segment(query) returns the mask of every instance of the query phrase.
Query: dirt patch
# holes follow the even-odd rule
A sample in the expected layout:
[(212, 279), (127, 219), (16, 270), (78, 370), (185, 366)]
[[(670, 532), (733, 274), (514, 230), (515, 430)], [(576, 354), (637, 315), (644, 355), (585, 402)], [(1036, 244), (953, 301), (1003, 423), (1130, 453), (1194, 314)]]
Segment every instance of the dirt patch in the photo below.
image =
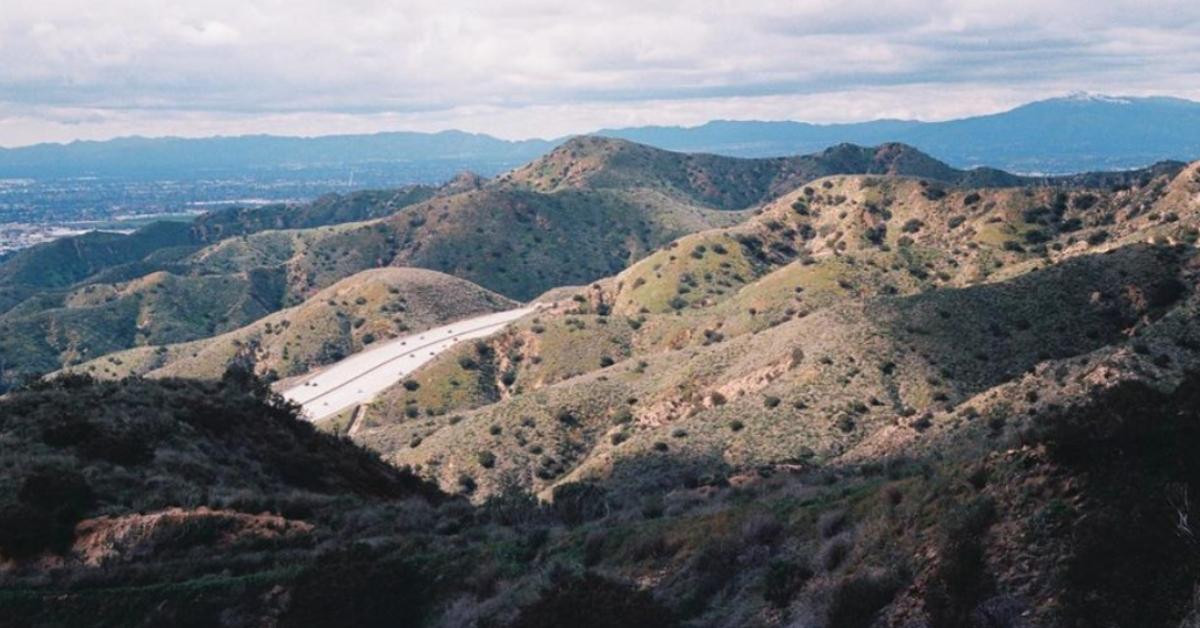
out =
[(87, 519), (78, 524), (71, 553), (87, 566), (98, 566), (115, 561), (127, 560), (146, 555), (153, 555), (163, 550), (184, 549), (201, 545), (226, 548), (239, 543), (252, 541), (285, 542), (301, 540), (312, 532), (314, 526), (304, 521), (290, 520), (280, 516), (266, 513), (254, 515), (226, 510), (213, 510), (202, 507), (192, 510), (173, 508), (154, 513)]

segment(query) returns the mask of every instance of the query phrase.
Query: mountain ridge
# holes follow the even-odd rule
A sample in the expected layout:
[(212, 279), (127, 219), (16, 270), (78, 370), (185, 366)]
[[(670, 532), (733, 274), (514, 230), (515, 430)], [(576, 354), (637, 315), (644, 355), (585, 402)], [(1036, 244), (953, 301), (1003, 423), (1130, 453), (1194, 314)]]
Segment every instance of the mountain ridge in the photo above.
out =
[[(4, 362), (51, 371), (127, 348), (185, 342), (233, 331), (281, 308), (296, 305), (336, 282), (361, 271), (386, 266), (412, 266), (446, 273), (523, 302), (558, 286), (584, 284), (611, 276), (683, 235), (743, 222), (764, 205), (824, 176), (840, 175), (904, 176), (951, 186), (958, 183), (979, 188), (1056, 186), (1061, 188), (1139, 185), (1180, 168), (1168, 163), (1149, 170), (1055, 178), (1022, 178), (996, 170), (957, 170), (911, 147), (894, 143), (872, 148), (841, 144), (813, 155), (752, 159), (672, 152), (607, 137), (574, 138), (542, 158), (490, 181), (466, 174), (437, 189), (421, 186), (322, 198), (314, 203), (219, 210), (187, 223), (155, 224), (128, 236), (93, 234), (31, 247), (0, 264), (1, 330), (5, 330), (0, 355), (23, 356)], [(138, 280), (154, 273), (166, 273), (153, 283)], [(206, 292), (220, 286), (219, 298), (205, 298)], [(152, 237), (165, 229), (171, 238)]]
[[(761, 157), (813, 152), (840, 143), (874, 144), (906, 142), (959, 168), (986, 165), (1017, 172), (1059, 174), (1092, 170), (1137, 168), (1162, 160), (1192, 161), (1200, 156), (1200, 102), (1170, 97), (1093, 97), (1081, 98), (1071, 96), (1034, 101), (1000, 112), (932, 122), (886, 119), (847, 123), (817, 124), (794, 121), (714, 120), (698, 126), (650, 126), (600, 129), (589, 134), (620, 137), (670, 150), (713, 152), (730, 156)], [(0, 148), (0, 175), (8, 177), (37, 175), (76, 176), (106, 172), (125, 172), (151, 166), (162, 171), (180, 171), (184, 167), (240, 168), (304, 164), (314, 167), (422, 160), (460, 163), (460, 168), (474, 165), (490, 176), (536, 157), (574, 136), (546, 139), (504, 140), (481, 133), (448, 130), (431, 133), (396, 131), (367, 134), (305, 137), (262, 135), (225, 136), (205, 138), (131, 138)], [(134, 149), (148, 151), (139, 157)]]

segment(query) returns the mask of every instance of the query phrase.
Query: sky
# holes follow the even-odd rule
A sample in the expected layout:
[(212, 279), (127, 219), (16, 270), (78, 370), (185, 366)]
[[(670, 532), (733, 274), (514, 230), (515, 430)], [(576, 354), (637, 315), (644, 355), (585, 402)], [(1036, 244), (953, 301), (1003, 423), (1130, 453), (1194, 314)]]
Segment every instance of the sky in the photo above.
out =
[(1094, 0), (730, 0), (497, 0), (474, 2), (451, 0), (0, 0), (0, 147), (135, 135), (188, 137), (261, 133), (300, 135), (456, 128), (510, 138), (553, 137), (603, 128), (649, 124), (696, 125), (712, 119), (757, 119), (841, 122), (883, 118), (938, 120), (999, 111), (1030, 101), (1080, 91), (1118, 95), (1169, 95), (1200, 100), (1200, 1)]

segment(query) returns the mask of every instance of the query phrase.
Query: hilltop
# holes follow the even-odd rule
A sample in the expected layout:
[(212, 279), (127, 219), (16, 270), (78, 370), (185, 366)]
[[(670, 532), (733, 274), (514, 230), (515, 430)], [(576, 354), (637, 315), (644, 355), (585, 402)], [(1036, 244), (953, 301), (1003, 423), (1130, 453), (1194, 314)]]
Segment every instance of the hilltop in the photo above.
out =
[(584, 284), (617, 273), (664, 244), (691, 233), (736, 225), (768, 204), (819, 177), (835, 174), (873, 174), (927, 178), (952, 186), (1047, 185), (1075, 187), (1100, 180), (1113, 185), (1135, 182), (1179, 168), (1171, 163), (1142, 171), (1050, 180), (1019, 178), (994, 170), (959, 171), (904, 145), (873, 147), (840, 146), (806, 157), (752, 160), (674, 153), (605, 138), (576, 138), (531, 164), (490, 181), (467, 175), (436, 189), (419, 187), (324, 198), (310, 204), (222, 210), (183, 224), (156, 224), (129, 235), (91, 234), (31, 248), (0, 264), (0, 290), (7, 308), (0, 316), (4, 354), (22, 358), (4, 360), (8, 380), (78, 364), (118, 350), (193, 341), (233, 331), (285, 307), (297, 306), (340, 280), (368, 269), (399, 266), (424, 268), (450, 274), (516, 300), (528, 300), (556, 286)]
[[(726, 417), (747, 388), (728, 384), (716, 391), (731, 404), (716, 408), (700, 382), (732, 382), (754, 376), (753, 390), (767, 385), (793, 369), (793, 348), (810, 357), (817, 346), (839, 353), (855, 372), (878, 373), (862, 364), (870, 356), (900, 355), (909, 350), (891, 344), (920, 329), (908, 342), (927, 345), (920, 353), (928, 363), (908, 369), (904, 381), (874, 385), (849, 397), (836, 363), (799, 373), (804, 383), (781, 379), (780, 389), (828, 387), (825, 402), (804, 401), (799, 422), (827, 421), (872, 398), (892, 412), (925, 412), (938, 396), (951, 403), (996, 385), (1051, 357), (1058, 346), (1076, 356), (1124, 340), (1120, 333), (1148, 314), (1135, 309), (1165, 299), (1184, 284), (1178, 254), (1165, 243), (1195, 240), (1199, 212), (1192, 195), (1200, 188), (1195, 167), (1121, 191), (1045, 188), (946, 189), (922, 180), (871, 176), (831, 177), (784, 196), (742, 225), (685, 236), (612, 278), (563, 298), (559, 313), (521, 324), (483, 348), (462, 347), (413, 375), (421, 388), (385, 395), (370, 422), (383, 426), (363, 438), (402, 464), (430, 466), (448, 488), (473, 454), (461, 443), (479, 439), (478, 447), (495, 447), (483, 426), (498, 425), (504, 434), (521, 433), (526, 418), (556, 425), (537, 449), (562, 452), (561, 438), (574, 439), (572, 459), (588, 451), (609, 466), (617, 451), (642, 451), (628, 444), (609, 452), (600, 439), (616, 432), (647, 447), (698, 412), (701, 425), (722, 425), (726, 419), (705, 418), (707, 410)], [(462, 369), (461, 357), (475, 353), (490, 358), (487, 368)], [(559, 474), (528, 476), (540, 491), (562, 480)], [(506, 446), (504, 458), (533, 465), (536, 457)], [(611, 416), (626, 415), (646, 431), (610, 424)], [(911, 313), (935, 310), (948, 316), (923, 323)], [(935, 357), (933, 322), (948, 328)], [(581, 421), (560, 427), (552, 418), (560, 410)], [(447, 421), (453, 413), (481, 406), (467, 421)], [(1084, 323), (1089, 300), (1102, 314), (1094, 323)], [(788, 444), (821, 452), (817, 444), (800, 438)], [(408, 409), (413, 404), (430, 418), (412, 422)], [(452, 393), (440, 393), (446, 380), (466, 382)], [(1122, 292), (1138, 293), (1137, 303), (1122, 303)], [(976, 338), (968, 327), (993, 331)], [(989, 346), (1020, 338), (1022, 345)], [(819, 386), (817, 372), (832, 378)], [(746, 425), (758, 418), (737, 416)]]

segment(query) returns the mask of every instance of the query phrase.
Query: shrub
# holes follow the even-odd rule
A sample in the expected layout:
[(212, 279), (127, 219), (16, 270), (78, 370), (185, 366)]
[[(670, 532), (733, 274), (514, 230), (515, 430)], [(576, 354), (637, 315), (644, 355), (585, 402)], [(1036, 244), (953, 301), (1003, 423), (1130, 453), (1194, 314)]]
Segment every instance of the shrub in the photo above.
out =
[(137, 466), (147, 463), (154, 458), (154, 449), (142, 435), (128, 430), (117, 432), (102, 431), (89, 440), (82, 444), (79, 450), (84, 457), (103, 460), (123, 466)]
[(568, 482), (555, 487), (552, 493), (552, 503), (554, 511), (565, 524), (572, 526), (576, 526), (588, 521), (600, 518), (608, 514), (611, 507), (605, 489), (595, 484), (584, 482)]
[(817, 529), (822, 539), (828, 539), (834, 537), (845, 529), (847, 522), (847, 515), (845, 511), (840, 509), (823, 512), (818, 518), (817, 523)]
[(476, 458), (480, 466), (486, 469), (490, 469), (495, 466), (496, 458), (493, 452), (486, 450), (477, 452)]
[(1090, 193), (1084, 193), (1074, 197), (1071, 203), (1074, 208), (1078, 210), (1084, 211), (1089, 209), (1099, 200), (1098, 197)]
[(777, 608), (785, 608), (790, 602), (795, 592), (811, 579), (814, 574), (807, 565), (786, 559), (775, 559), (768, 564), (764, 579), (764, 599), (773, 606)]
[(826, 572), (832, 572), (838, 568), (849, 554), (852, 548), (852, 544), (849, 535), (843, 534), (834, 537), (826, 541), (821, 547), (818, 553), (818, 562)]
[(1027, 244), (1035, 245), (1044, 243), (1049, 241), (1053, 238), (1044, 229), (1033, 229), (1028, 231), (1024, 235), (1024, 239)]
[(734, 419), (729, 424), (730, 429), (734, 432), (738, 432), (745, 428), (744, 423), (740, 420)]
[(433, 598), (429, 578), (424, 577), (418, 570), (402, 559), (382, 557), (364, 544), (322, 556), (298, 577), (292, 590), (295, 596), (280, 621), (279, 628), (315, 628), (325, 626), (387, 627), (396, 625), (397, 618), (420, 617), (425, 615)]
[(869, 628), (878, 612), (890, 603), (903, 584), (899, 576), (891, 572), (857, 575), (841, 580), (833, 590), (827, 614), (830, 626), (840, 628)]
[(10, 558), (19, 559), (32, 557), (48, 550), (62, 551), (68, 547), (72, 539), (73, 529), (57, 524), (47, 512), (29, 505), (17, 503), (0, 507), (0, 555)]
[(42, 439), (45, 444), (55, 447), (65, 447), (77, 445), (95, 438), (100, 430), (95, 425), (83, 419), (72, 417), (67, 417), (48, 423), (42, 430)]
[(59, 552), (64, 551), (73, 539), (74, 527), (94, 504), (96, 498), (84, 477), (73, 470), (51, 468), (34, 472), (22, 481), (16, 495), (19, 502), (0, 509), (0, 553), (13, 558), (31, 557), (48, 550)]
[(637, 626), (670, 628), (678, 625), (677, 619), (648, 593), (591, 573), (578, 577), (572, 576), (554, 583), (533, 603), (522, 608), (511, 628), (625, 628)]
[(925, 224), (920, 220), (915, 218), (907, 221), (901, 226), (901, 231), (905, 233), (917, 233)]
[(741, 526), (742, 538), (749, 543), (763, 545), (769, 544), (775, 541), (783, 531), (783, 526), (775, 516), (770, 511), (759, 511), (748, 516)]
[(543, 514), (542, 505), (536, 497), (522, 487), (515, 477), (505, 476), (500, 479), (500, 489), (494, 493), (480, 506), (480, 510), (487, 520), (500, 525), (511, 526), (526, 526), (542, 518)]
[(421, 385), (417, 381), (410, 379), (404, 381), (403, 385), (406, 390), (411, 391), (415, 391), (419, 389)]
[(1059, 226), (1059, 231), (1065, 233), (1069, 233), (1080, 230), (1083, 226), (1082, 220), (1078, 218), (1071, 218), (1062, 222)]
[(781, 402), (780, 398), (775, 396), (766, 396), (763, 401), (764, 406), (767, 408), (774, 408), (778, 406)]
[(983, 593), (986, 585), (983, 576), (985, 561), (983, 538), (984, 534), (995, 518), (995, 504), (989, 497), (978, 497), (953, 510), (947, 520), (938, 543), (938, 553), (940, 560), (934, 572), (934, 576), (927, 590), (925, 603), (934, 625), (939, 627), (963, 625)]
[(871, 243), (877, 245), (883, 244), (886, 238), (887, 228), (885, 224), (881, 224), (867, 228), (864, 232), (864, 238)]

